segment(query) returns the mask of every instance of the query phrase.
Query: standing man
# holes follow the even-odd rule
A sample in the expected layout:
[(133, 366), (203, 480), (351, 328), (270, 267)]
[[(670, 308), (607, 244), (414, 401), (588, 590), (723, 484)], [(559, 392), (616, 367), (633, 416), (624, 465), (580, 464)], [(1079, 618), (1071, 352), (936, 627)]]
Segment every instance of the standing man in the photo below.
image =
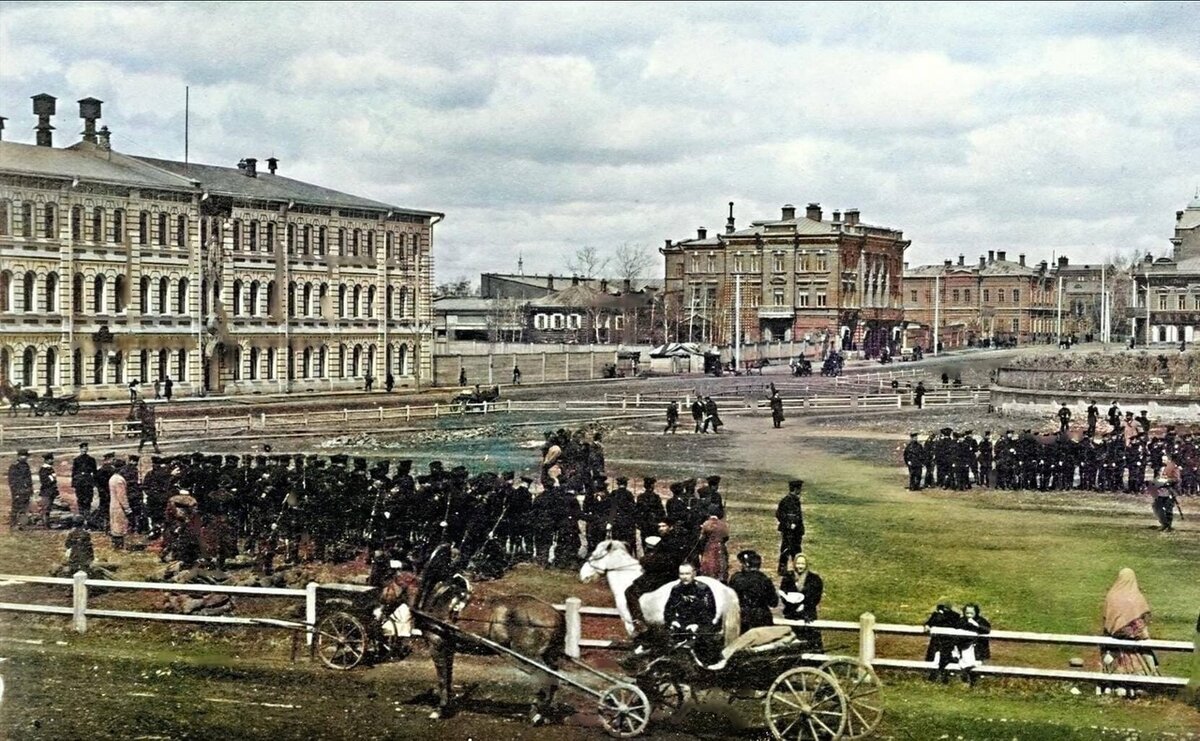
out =
[(674, 399), (667, 404), (666, 415), (667, 423), (663, 434), (671, 433), (676, 435), (679, 415), (679, 409), (678, 404)]
[(458, 386), (467, 386), (467, 375), (464, 367), (460, 369)]
[(714, 434), (719, 434), (719, 428), (724, 425), (719, 416), (719, 411), (716, 403), (711, 396), (706, 396), (704, 404), (704, 424), (703, 429), (706, 431), (711, 422)]
[(53, 459), (53, 453), (48, 452), (43, 455), (43, 462), (38, 472), (40, 507), (43, 528), (49, 528), (50, 514), (54, 500), (58, 494), (57, 480), (55, 475)]
[(769, 577), (761, 572), (762, 556), (753, 550), (744, 550), (736, 555), (743, 568), (729, 579), (729, 585), (738, 596), (739, 600), (742, 633), (754, 628), (774, 625), (771, 610), (778, 605), (778, 595)]
[(164, 395), (166, 400), (170, 402), (172, 398), (173, 388), (174, 382), (168, 375), (164, 381)]
[(20, 448), (17, 453), (17, 459), (10, 467), (8, 471), (8, 485), (11, 495), (11, 504), (9, 524), (11, 530), (17, 530), (22, 529), (24, 517), (27, 513), (33, 494), (32, 472), (28, 464), (29, 450)]
[(1107, 413), (1108, 423), (1113, 430), (1118, 430), (1121, 426), (1121, 412), (1116, 401), (1113, 401)]
[(914, 392), (914, 403), (917, 408), (923, 408), (923, 399), (926, 393), (926, 389), (923, 382), (919, 380)]
[(156, 454), (161, 453), (158, 443), (158, 433), (156, 421), (156, 414), (153, 408), (143, 401), (138, 403), (138, 417), (140, 424), (140, 440), (138, 450), (139, 454), (147, 442), (151, 443)]
[(138, 379), (132, 379), (128, 385), (130, 396), (130, 401), (132, 406), (138, 399), (138, 388), (140, 383)]
[(87, 518), (91, 512), (95, 488), (95, 480), (97, 469), (97, 464), (94, 458), (88, 454), (89, 447), (88, 443), (84, 442), (79, 445), (80, 454), (72, 461), (72, 468), (71, 481), (77, 504), (77, 512)]
[(616, 479), (617, 486), (608, 496), (609, 511), (608, 516), (611, 529), (611, 537), (626, 544), (628, 551), (631, 555), (636, 555), (637, 506), (633, 494), (628, 488), (628, 479), (623, 476)]
[(1069, 431), (1069, 425), (1072, 415), (1070, 410), (1065, 402), (1063, 402), (1060, 409), (1057, 414), (1060, 424), (1060, 433), (1065, 433)]
[(1099, 416), (1099, 411), (1094, 400), (1089, 400), (1089, 405), (1087, 408), (1087, 429), (1085, 437), (1090, 438), (1094, 437)]
[(780, 501), (777, 507), (776, 514), (781, 541), (778, 569), (781, 576), (787, 573), (786, 569), (788, 558), (802, 553), (802, 541), (805, 531), (800, 495), (803, 484), (802, 480), (797, 479), (789, 482), (789, 491)]
[(395, 379), (393, 374), (391, 370), (386, 373), (385, 380), (385, 391), (389, 393), (392, 392), (395, 386)]
[(364, 391), (369, 392), (372, 390), (374, 379), (373, 375), (368, 370), (364, 376)]
[(909, 432), (909, 441), (903, 452), (904, 461), (909, 473), (909, 490), (918, 491), (922, 489), (921, 481), (924, 458), (924, 450), (918, 439), (918, 432)]
[(103, 455), (101, 464), (97, 471), (95, 480), (98, 500), (97, 505), (96, 522), (101, 523), (107, 522), (110, 506), (110, 498), (109, 481), (116, 470), (114, 463), (115, 453), (108, 452)]
[(773, 427), (778, 430), (784, 420), (783, 405), (783, 401), (777, 390), (771, 397), (769, 402), (772, 414)]
[[(125, 537), (129, 531), (132, 512), (128, 499), (126, 481), (120, 472), (118, 467), (118, 472), (114, 473), (108, 481), (108, 491), (110, 495), (110, 509), (108, 515), (108, 522), (109, 532), (114, 550), (123, 550)], [(120, 467), (122, 462), (116, 461), (113, 466)]]
[(984, 488), (990, 488), (992, 485), (992, 470), (994, 454), (994, 444), (991, 438), (991, 430), (985, 431), (983, 439), (978, 444), (978, 458), (977, 483)]
[(706, 432), (704, 421), (705, 408), (702, 400), (698, 396), (689, 407), (695, 424), (695, 433), (699, 433)]
[(656, 479), (648, 477), (643, 479), (643, 491), (637, 495), (635, 502), (636, 515), (640, 536), (640, 541), (644, 544), (646, 538), (657, 534), (658, 524), (666, 518), (666, 511), (662, 501), (655, 489)]
[(519, 366), (514, 363), (512, 371), (512, 379), (513, 385), (521, 385), (521, 371), (519, 368)]

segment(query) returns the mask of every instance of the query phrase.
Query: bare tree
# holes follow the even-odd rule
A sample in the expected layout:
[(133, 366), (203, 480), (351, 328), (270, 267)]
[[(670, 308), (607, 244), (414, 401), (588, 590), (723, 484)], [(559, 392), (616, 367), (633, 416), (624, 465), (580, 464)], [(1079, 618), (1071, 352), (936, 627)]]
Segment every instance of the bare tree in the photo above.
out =
[(571, 273), (585, 279), (591, 279), (596, 277), (607, 268), (609, 260), (601, 256), (598, 250), (595, 246), (588, 245), (579, 247), (571, 258), (567, 261), (566, 266)]
[(469, 276), (459, 276), (451, 281), (439, 284), (435, 287), (435, 294), (444, 297), (451, 297), (458, 298), (469, 297), (478, 295), (477, 288), (473, 285)]
[(646, 245), (639, 243), (624, 242), (615, 251), (614, 258), (616, 277), (624, 281), (633, 281), (643, 276), (649, 268), (653, 260), (652, 256)]

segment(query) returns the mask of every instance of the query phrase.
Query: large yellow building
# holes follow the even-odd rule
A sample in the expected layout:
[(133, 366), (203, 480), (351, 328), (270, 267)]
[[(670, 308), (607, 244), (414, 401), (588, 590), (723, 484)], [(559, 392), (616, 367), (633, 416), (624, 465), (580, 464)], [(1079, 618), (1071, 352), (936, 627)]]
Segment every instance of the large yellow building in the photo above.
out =
[(253, 157), (225, 167), (139, 157), (112, 150), (107, 127), (95, 130), (101, 101), (80, 100), (84, 140), (62, 149), (52, 147), (49, 117), (54, 111), (53, 97), (34, 97), (34, 112), (40, 116), (36, 145), (0, 141), (0, 380), (45, 392), (100, 398), (124, 395), (130, 382), (173, 379), (175, 395), (261, 393), (359, 388), (368, 373), (382, 383), (390, 372), (399, 386), (429, 383), (432, 365), (431, 253), (433, 225), (443, 218), (441, 213), (403, 208), (305, 183), (278, 174), (278, 160), (270, 157), (265, 173)]

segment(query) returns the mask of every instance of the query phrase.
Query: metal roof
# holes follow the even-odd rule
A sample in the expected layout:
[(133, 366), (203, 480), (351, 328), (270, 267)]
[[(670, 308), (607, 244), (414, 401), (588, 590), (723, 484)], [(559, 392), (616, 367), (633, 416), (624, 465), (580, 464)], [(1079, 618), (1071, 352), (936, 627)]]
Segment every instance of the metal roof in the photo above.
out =
[(132, 157), (100, 148), (90, 143), (80, 143), (67, 148), (44, 147), (14, 142), (0, 141), (0, 171), (34, 176), (60, 178), (130, 187), (147, 187), (195, 192), (197, 184), (185, 177), (151, 166)]

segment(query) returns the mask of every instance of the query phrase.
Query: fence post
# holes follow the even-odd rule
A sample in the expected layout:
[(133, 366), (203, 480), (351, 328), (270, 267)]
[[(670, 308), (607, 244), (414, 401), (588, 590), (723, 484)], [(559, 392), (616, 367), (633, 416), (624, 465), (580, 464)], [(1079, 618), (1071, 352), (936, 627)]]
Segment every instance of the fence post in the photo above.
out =
[(267, 416), (265, 412), (260, 413), (260, 429), (265, 431), (267, 426)]
[(114, 422), (110, 420), (108, 423), (109, 431), (109, 439), (111, 440), (115, 439), (115, 427)]
[(410, 405), (405, 404), (405, 420), (407, 421), (411, 420), (411, 409)]
[(56, 437), (56, 441), (60, 443), (62, 438), (61, 431), (61, 422), (55, 422)]
[(565, 599), (565, 653), (569, 658), (580, 658), (580, 642), (582, 629), (581, 620), (581, 600), (575, 596)]
[(343, 421), (348, 423), (349, 419), (348, 414), (348, 410), (344, 408), (342, 411), (343, 415)]
[(86, 614), (87, 604), (87, 590), (86, 581), (88, 574), (83, 571), (78, 571), (73, 574), (72, 596), (73, 606), (73, 627), (77, 633), (85, 633), (87, 629), (87, 618)]
[(875, 657), (875, 633), (874, 631), (876, 619), (872, 613), (867, 612), (860, 615), (859, 656), (859, 660), (864, 663), (871, 664)]
[(434, 414), (433, 415), (435, 419), (439, 417), (439, 405), (436, 401), (433, 406), (433, 410)]
[(379, 407), (378, 408), (378, 418), (380, 422), (384, 421), (384, 410), (382, 406), (381, 406)]
[(317, 591), (318, 583), (314, 582), (308, 582), (305, 588), (305, 621), (307, 626), (306, 637), (306, 645), (313, 645), (315, 630), (315, 625), (317, 618)]
[(512, 411), (512, 399), (508, 399), (507, 402), (507, 410), (510, 414)]

